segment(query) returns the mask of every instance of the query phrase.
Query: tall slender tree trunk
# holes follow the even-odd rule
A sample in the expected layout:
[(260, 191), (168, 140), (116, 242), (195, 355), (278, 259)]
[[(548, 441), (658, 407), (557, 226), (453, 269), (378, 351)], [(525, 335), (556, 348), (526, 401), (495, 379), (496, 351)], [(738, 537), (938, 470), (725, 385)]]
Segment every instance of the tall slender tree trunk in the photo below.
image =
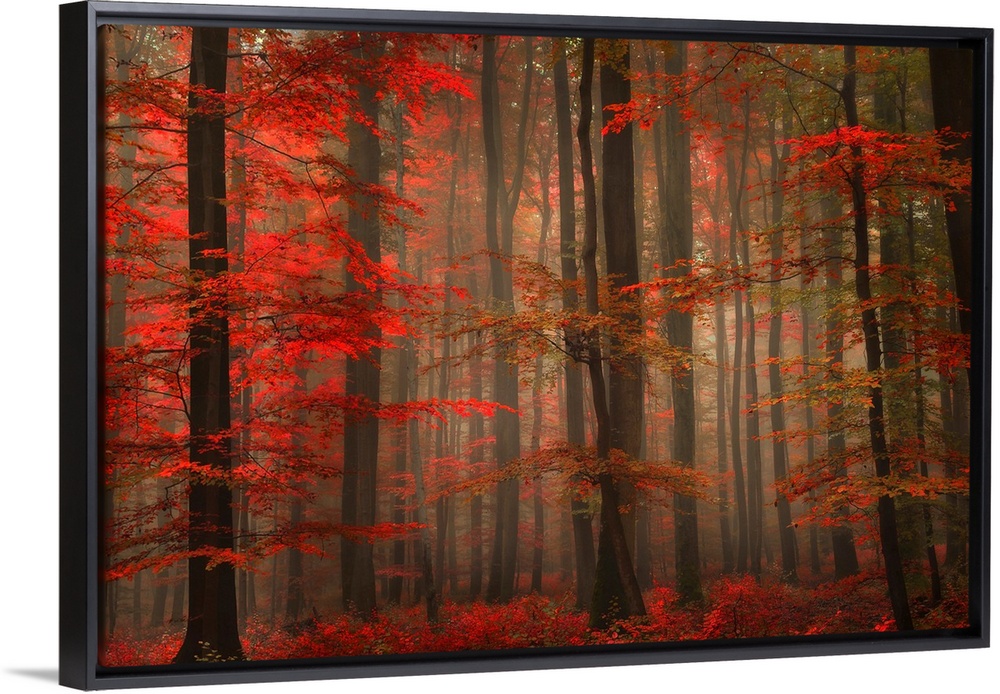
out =
[[(223, 105), (203, 95), (205, 90), (225, 95), (229, 29), (216, 27), (195, 27), (192, 32), (189, 109), (187, 125), (189, 261), (194, 284), (191, 291), (190, 372), (189, 401), (190, 423), (190, 462), (226, 474), (231, 470), (229, 344), (228, 306), (205, 285), (228, 271), (228, 245), (225, 202), (226, 196), (225, 119)], [(235, 574), (233, 565), (224, 561), (209, 569), (205, 550), (228, 552), (234, 551), (232, 488), (225, 484), (204, 484), (194, 478), (188, 485), (189, 549), (200, 554), (188, 560), (188, 611), (185, 638), (173, 661), (182, 663), (204, 658), (243, 659), (243, 652), (238, 633)]]
[[(737, 548), (735, 570), (739, 574), (746, 573), (750, 551), (750, 519), (747, 488), (742, 458), (741, 413), (741, 383), (744, 335), (743, 322), (743, 290), (737, 289), (734, 293), (734, 340), (732, 394), (730, 401), (730, 417), (729, 428), (734, 475), (734, 489), (737, 511)], [(738, 239), (744, 224), (742, 217), (743, 204), (742, 199), (746, 184), (746, 169), (750, 134), (745, 132), (738, 173), (735, 160), (730, 149), (726, 149), (725, 156), (727, 175), (727, 185), (730, 210), (729, 247), (730, 265), (735, 269), (741, 265), (738, 250)]]
[[(935, 127), (939, 129), (950, 128), (954, 133), (971, 135), (957, 142), (954, 147), (941, 153), (946, 160), (975, 162), (976, 152), (982, 150), (971, 136), (976, 119), (973, 103), (976, 91), (968, 87), (975, 82), (972, 50), (963, 48), (931, 48), (929, 52), (931, 87)], [(956, 318), (962, 334), (971, 335), (974, 322), (973, 287), (978, 275), (974, 253), (974, 233), (971, 193), (950, 196), (945, 207), (945, 221), (954, 272), (954, 286), (960, 305), (957, 311), (952, 310), (952, 321)], [(960, 451), (968, 452), (969, 422), (967, 415), (967, 399), (971, 388), (981, 388), (972, 378), (971, 368), (967, 368), (965, 378), (957, 376), (952, 384), (942, 383), (941, 402), (946, 432)], [(947, 518), (945, 565), (964, 569), (968, 560), (968, 534), (969, 502), (966, 496), (951, 495), (948, 499), (950, 513)], [(951, 477), (958, 475), (955, 463), (945, 463), (945, 475)], [(976, 345), (973, 341), (973, 360), (975, 356)]]
[[(735, 557), (730, 520), (730, 504), (728, 483), (726, 477), (728, 470), (728, 453), (726, 416), (727, 400), (727, 373), (729, 360), (728, 335), (726, 323), (725, 301), (720, 297), (715, 303), (714, 311), (716, 372), (716, 439), (719, 505), (723, 569), (723, 573), (732, 573), (735, 568)], [(714, 203), (711, 208), (711, 216), (714, 228), (718, 230), (722, 191), (722, 176), (716, 178)], [(715, 238), (714, 257), (716, 264), (721, 267), (724, 260), (722, 234), (718, 233)]]
[[(248, 220), (247, 189), (246, 137), (243, 131), (243, 110), (239, 109), (232, 117), (234, 127), (236, 150), (232, 156), (232, 183), (235, 200), (236, 222), (232, 230), (232, 274), (239, 276), (245, 272), (246, 238)], [(237, 372), (240, 386), (233, 399), (233, 406), (239, 423), (236, 429), (238, 440), (236, 465), (246, 464), (250, 440), (250, 424), (253, 395), (253, 384), (247, 376), (248, 349), (241, 346), (233, 349), (233, 360), (238, 366)], [(247, 554), (251, 541), (251, 522), (249, 489), (247, 483), (240, 486), (240, 495), (237, 517), (237, 549), (242, 554)], [(251, 565), (238, 570), (238, 604), (239, 624), (242, 630), (249, 615), (254, 611), (251, 598), (254, 575)], [(233, 91), (238, 94), (244, 93), (242, 57), (236, 61), (233, 73)], [(241, 308), (236, 314), (237, 330), (244, 331), (247, 323), (246, 310)], [(243, 48), (242, 31), (236, 30), (237, 53), (241, 53)]]
[[(834, 312), (843, 283), (843, 245), (839, 231), (833, 227), (843, 214), (839, 203), (833, 197), (828, 196), (821, 199), (821, 206), (824, 220), (821, 238), (826, 259), (825, 266), (826, 324), (826, 359), (829, 369), (827, 378), (835, 384), (843, 381), (844, 341), (843, 329)], [(848, 509), (841, 507), (834, 512), (839, 521), (831, 530), (835, 576), (838, 580), (857, 574), (860, 570), (853, 530), (847, 521)], [(828, 425), (826, 457), (836, 480), (846, 480), (845, 442), (842, 401), (836, 398), (829, 398), (826, 403)]]
[[(642, 383), (641, 360), (628, 352), (620, 338), (612, 338), (609, 355), (611, 364), (608, 388), (605, 395), (601, 350), (597, 334), (588, 338), (591, 351), (589, 362), (595, 409), (598, 415), (598, 459), (607, 461), (613, 449), (634, 458), (638, 456), (641, 437), (642, 407)], [(591, 607), (590, 624), (600, 628), (613, 618), (646, 614), (630, 555), (626, 531), (622, 521), (618, 480), (607, 471), (598, 476), (601, 495), (601, 530), (599, 535), (594, 597)], [(613, 290), (638, 283), (634, 209), (634, 180), (630, 125), (618, 132), (608, 132), (602, 139), (604, 170), (602, 178), (606, 252), (608, 273), (615, 276)], [(591, 40), (585, 40), (583, 76), (581, 82), (582, 117), (578, 131), (584, 170), (586, 230), (583, 258), (586, 277), (588, 313), (598, 314), (596, 260), (596, 187), (593, 182), (590, 146), (591, 93), (594, 47)], [(619, 52), (613, 64), (609, 59), (602, 61), (600, 74), (602, 99), (605, 104), (621, 104), (630, 102), (630, 85), (625, 75), (630, 67), (627, 41), (608, 47)], [(627, 309), (622, 321), (641, 330), (637, 313)], [(614, 115), (604, 110), (603, 124), (607, 126)]]
[[(287, 559), (285, 614), (286, 623), (294, 624), (301, 619), (305, 608), (305, 601), (303, 581), (304, 577), (303, 554), (298, 548), (293, 547), (288, 550)], [(304, 519), (304, 512), (303, 505), (300, 499), (294, 498), (289, 503), (289, 526), (294, 534)]]
[[(852, 153), (854, 160), (850, 178), (855, 246), (855, 289), (862, 306), (862, 322), (867, 370), (876, 375), (881, 368), (882, 350), (877, 313), (871, 303), (868, 209), (864, 180), (863, 153), (860, 146), (853, 146)], [(901, 631), (908, 631), (913, 629), (898, 538), (895, 501), (887, 493), (878, 498), (879, 531), (889, 596), (897, 628)], [(869, 388), (870, 402), (868, 409), (869, 432), (876, 474), (880, 478), (888, 478), (892, 470), (886, 435), (883, 390), (879, 382)], [(856, 96), (856, 46), (844, 46), (844, 59), (846, 71), (842, 88), (848, 127), (859, 126)]]
[[(945, 495), (946, 510), (945, 519), (945, 554), (944, 567), (963, 570), (967, 560), (968, 519), (957, 494)], [(945, 377), (939, 375), (939, 407), (941, 414), (941, 422), (946, 445), (955, 450), (962, 450), (959, 418), (955, 402), (961, 396), (957, 387), (958, 378), (951, 382)], [(957, 463), (952, 459), (946, 459), (944, 466), (945, 479), (954, 479), (959, 473)], [(949, 311), (943, 307), (936, 309), (936, 321), (942, 325), (949, 325)]]
[[(759, 398), (759, 390), (756, 365), (756, 321), (752, 293), (748, 290), (745, 294), (746, 365), (744, 373), (747, 400), (746, 429), (746, 459), (747, 465), (749, 569), (752, 575), (759, 578), (761, 574), (761, 555), (764, 548), (763, 525), (763, 495), (762, 462), (760, 440), (760, 417), (757, 405)], [(745, 229), (742, 242), (744, 269), (749, 270), (750, 249)]]
[[(348, 417), (344, 424), (344, 464), (342, 520), (344, 525), (370, 529), (376, 522), (376, 489), (379, 445), (379, 421), (371, 413)], [(371, 263), (381, 263), (380, 223), (377, 202), (367, 190), (379, 184), (381, 148), (379, 136), (370, 126), (352, 119), (347, 124), (348, 160), (357, 187), (348, 211), (348, 232), (360, 245)], [(373, 546), (370, 541), (358, 542), (345, 538), (341, 544), (344, 609), (366, 618), (372, 617), (376, 609), (376, 597)], [(347, 358), (346, 391), (349, 396), (358, 396), (370, 406), (376, 405), (380, 400), (381, 362), (381, 329), (373, 323), (366, 330), (373, 346), (365, 356)], [(378, 123), (379, 97), (374, 85), (361, 81), (356, 88), (359, 109), (370, 123)], [(380, 292), (366, 287), (366, 279), (348, 271), (345, 284), (346, 292), (368, 292), (373, 309), (381, 302)], [(359, 37), (362, 44), (353, 50), (354, 59), (362, 63), (377, 57), (382, 48), (374, 42)]]
[[(575, 197), (570, 97), (565, 42), (559, 40), (557, 58), (554, 69), (559, 197), (561, 271), (565, 286), (563, 293), (563, 308), (570, 313), (579, 307), (578, 291), (575, 284), (578, 280)], [(573, 490), (570, 503), (573, 533), (576, 577), (576, 608), (588, 610), (592, 596), (596, 560), (594, 548), (592, 517), (588, 504)], [(575, 359), (568, 359), (564, 365), (567, 441), (571, 445), (581, 446), (585, 444), (583, 397), (583, 375)], [(565, 337), (567, 350), (571, 354), (579, 354), (583, 348), (582, 337), (578, 331), (568, 329)], [(579, 480), (573, 479), (578, 486)]]
[[(302, 619), (305, 608), (304, 573), (304, 553), (296, 546), (291, 546), (287, 553), (287, 564), (285, 612), (285, 623), (294, 624)], [(294, 491), (289, 503), (289, 528), (293, 536), (297, 536), (304, 519), (304, 505), (302, 500)], [(308, 369), (298, 365), (294, 370), (296, 381), (296, 389), (299, 395), (304, 395), (308, 388)], [(295, 455), (304, 455), (305, 436), (297, 430), (291, 437), (292, 449)], [(297, 413), (300, 425), (307, 424), (308, 413), (304, 410)]]
[[(471, 545), (469, 597), (474, 600), (480, 596), (482, 592), (484, 558), (482, 525), (483, 511), (483, 498), (481, 494), (474, 494), (470, 501), (470, 541)], [(483, 400), (482, 358), (479, 352), (479, 337), (469, 333), (469, 351), (473, 355), (470, 360), (470, 398), (474, 400)], [(470, 464), (476, 467), (484, 460), (483, 446), (482, 441), (485, 435), (485, 422), (482, 414), (476, 413), (472, 419), (470, 436), (473, 442), (470, 454)], [(477, 287), (473, 276), (470, 290), (473, 296), (478, 296)]]
[[(544, 555), (544, 515), (543, 478), (539, 475), (532, 480), (533, 516), (534, 525), (533, 529), (531, 587), (532, 592), (541, 593)], [(551, 148), (543, 146), (538, 153), (539, 165), (540, 201), (540, 230), (536, 260), (538, 267), (544, 267), (546, 263), (546, 246), (551, 225), (550, 174)], [(543, 408), (542, 396), (543, 392), (544, 364), (543, 356), (540, 352), (535, 358), (532, 391), (532, 426), (530, 438), (530, 452), (537, 453), (541, 447)]]
[[(666, 216), (661, 227), (660, 251), (666, 277), (681, 278), (690, 275), (693, 256), (693, 231), (690, 134), (684, 123), (680, 104), (672, 101), (665, 109), (666, 137)], [(683, 310), (671, 310), (666, 317), (669, 343), (680, 352), (683, 363), (671, 373), (671, 393), (674, 415), (672, 457), (678, 465), (693, 469), (695, 465), (695, 397), (693, 343), (693, 314)], [(674, 493), (675, 557), (675, 581), (679, 599), (683, 603), (699, 602), (703, 598), (700, 579), (697, 506), (696, 498)], [(684, 41), (669, 42), (665, 73), (677, 77), (682, 76), (686, 68), (687, 45)]]
[[(542, 589), (544, 550), (544, 515), (543, 478), (539, 475), (532, 480), (533, 520), (532, 556), (531, 571), (531, 591), (535, 593), (541, 593)], [(541, 442), (543, 410), (542, 401), (543, 359), (539, 354), (535, 360), (534, 369), (535, 373), (532, 394), (532, 427), (530, 445), (530, 450), (533, 454), (540, 450)]]
[[(759, 395), (756, 362), (756, 321), (753, 297), (748, 285), (743, 294), (744, 306), (737, 308), (737, 312), (744, 311), (745, 355), (744, 377), (746, 396), (746, 414), (746, 480), (749, 571), (752, 575), (759, 578), (761, 573), (761, 554), (763, 550), (763, 500), (762, 463), (760, 443), (760, 419), (757, 404)], [(744, 93), (742, 101), (743, 131), (743, 149), (740, 168), (740, 187), (735, 202), (737, 229), (740, 241), (740, 265), (743, 276), (749, 277), (752, 271), (751, 255), (748, 231), (748, 205), (744, 195), (752, 126), (750, 93)]]
[(792, 525), (790, 501), (779, 489), (788, 472), (788, 452), (784, 434), (786, 427), (783, 397), (784, 391), (781, 372), (781, 347), (783, 323), (783, 311), (780, 298), (781, 276), (781, 265), (784, 243), (783, 221), (784, 185), (790, 151), (791, 108), (786, 105), (782, 110), (782, 131), (781, 138), (785, 141), (779, 154), (774, 118), (770, 122), (771, 183), (772, 187), (771, 198), (772, 207), (771, 222), (773, 229), (771, 237), (771, 280), (768, 367), (771, 404), (772, 452), (775, 485), (779, 488), (775, 496), (782, 567), (781, 572), (783, 579), (789, 582), (797, 582), (796, 549), (794, 529)]
[[(439, 588), (434, 573), (432, 543), (427, 515), (426, 500), (426, 487), (423, 462), (421, 452), (419, 425), (416, 419), (411, 418), (408, 424), (408, 434), (411, 468), (414, 480), (415, 500), (414, 520), (420, 527), (418, 540), (416, 544), (416, 559), (421, 572), (421, 591), (425, 604), (427, 621), (432, 624), (437, 623), (439, 612)], [(409, 357), (411, 368), (409, 372), (410, 384), (409, 389), (414, 399), (419, 399), (418, 361), (415, 346)]]
[[(971, 100), (975, 97), (973, 51), (965, 48), (940, 47), (929, 49), (931, 89), (935, 129), (949, 128), (957, 134), (972, 134), (976, 114)], [(947, 232), (953, 264), (956, 290), (961, 306), (959, 321), (962, 333), (970, 336), (972, 332), (973, 284), (977, 274), (974, 270), (973, 245), (974, 237), (971, 194), (951, 195), (945, 208)], [(971, 136), (954, 143), (954, 147), (941, 153), (945, 160), (968, 161), (973, 158), (975, 144)]]
[[(446, 210), (446, 255), (449, 266), (445, 271), (444, 282), (446, 287), (451, 288), (455, 283), (453, 270), (449, 267), (455, 254), (455, 231), (454, 226), (459, 168), (459, 162), (457, 157), (462, 115), (460, 100), (456, 110), (452, 115), (453, 127), (449, 138), (452, 163)], [(444, 583), (448, 527), (453, 521), (454, 505), (449, 497), (443, 495), (438, 498), (436, 518), (436, 573), (442, 595)], [(442, 340), (441, 358), (437, 369), (438, 377), (438, 399), (442, 402), (448, 400), (451, 377), (451, 339), (446, 336)], [(448, 428), (448, 417), (444, 415), (444, 421), (440, 422), (435, 432), (435, 454), (440, 469), (441, 462), (446, 456), (446, 450), (449, 443), (445, 439)], [(452, 307), (452, 293), (449, 288), (445, 294), (443, 306), (444, 312), (443, 329), (447, 332), (449, 325), (449, 317)]]
[[(915, 425), (920, 463), (920, 473), (924, 478), (929, 477), (929, 473), (926, 454), (926, 409), (922, 358), (923, 348), (923, 341), (919, 330), (913, 330), (913, 345), (914, 361), (912, 366), (913, 386), (916, 409)], [(921, 506), (924, 536), (924, 545), (931, 582), (931, 600), (933, 605), (937, 605), (942, 600), (942, 584), (939, 565), (935, 543), (931, 504), (925, 501)], [(914, 221), (914, 206), (912, 200), (908, 200), (906, 221), (908, 248), (908, 258), (911, 275), (910, 284), (912, 295), (916, 295), (919, 272), (917, 268), (916, 245), (916, 231)], [(919, 307), (912, 307), (913, 326), (919, 326), (924, 318), (921, 314)]]
[[(497, 36), (486, 36), (483, 43), (482, 112), (487, 175), (486, 214), (486, 233), (490, 259), (491, 293), (495, 310), (509, 313), (514, 311), (512, 273), (502, 259), (513, 254), (513, 222), (521, 191), (525, 166), (529, 108), (533, 69), (533, 43), (530, 37), (524, 39), (526, 57), (520, 115), (515, 146), (516, 158), (512, 172), (511, 188), (507, 189), (503, 172), (503, 146), (497, 70)], [(509, 601), (515, 594), (515, 576), (517, 564), (519, 514), (518, 480), (510, 479), (498, 484), (497, 519), (487, 596), (491, 600)], [(518, 412), (518, 367), (505, 360), (508, 344), (497, 345), (494, 378), (494, 400), (503, 407), (494, 414), (494, 434), (497, 467), (501, 468), (520, 457), (520, 434)]]
[[(407, 427), (400, 426), (395, 429), (393, 441), (394, 457), (394, 472), (397, 477), (395, 496), (392, 511), (392, 522), (402, 525), (406, 520), (406, 487), (405, 476), (407, 469)], [(405, 336), (398, 340), (396, 367), (396, 379), (394, 384), (393, 401), (402, 404), (409, 400), (410, 367), (409, 358), (412, 351), (412, 336)], [(405, 189), (406, 160), (405, 155), (404, 103), (398, 102), (393, 109), (395, 137), (396, 171), (395, 192), (398, 198), (402, 199)], [(405, 226), (399, 226), (396, 236), (397, 263), (401, 273), (408, 273), (408, 259)], [(406, 539), (398, 539), (393, 542), (390, 561), (397, 572), (403, 572), (406, 564)], [(399, 605), (403, 601), (404, 577), (398, 573), (389, 579), (388, 602)], [(404, 299), (400, 296), (398, 308), (402, 308)]]
[[(106, 324), (105, 345), (108, 350), (119, 350), (125, 347), (125, 338), (127, 307), (127, 278), (121, 271), (108, 276), (108, 297), (109, 301)], [(124, 84), (130, 79), (130, 66), (137, 64), (142, 41), (138, 36), (130, 42), (121, 31), (114, 32), (114, 52), (120, 58), (115, 69), (115, 79)], [(105, 643), (114, 633), (117, 624), (119, 581), (105, 581), (102, 585), (102, 606), (104, 618), (101, 622), (101, 643)], [(135, 184), (134, 164), (136, 157), (136, 146), (125, 137), (116, 152), (121, 162), (118, 167), (117, 183), (126, 195), (132, 190)], [(111, 528), (115, 518), (115, 494), (118, 478), (118, 465), (111, 461), (111, 478), (103, 480), (103, 495), (101, 501), (103, 528)], [(122, 224), (114, 240), (112, 254), (116, 257), (122, 257), (124, 248), (130, 243), (132, 232), (131, 224)], [(117, 117), (117, 124), (126, 130), (132, 123), (132, 118), (125, 112)], [(103, 577), (111, 565), (112, 557), (109, 552), (102, 552)], [(108, 442), (118, 438), (118, 431), (108, 431), (105, 437)], [(106, 388), (110, 390), (116, 385), (108, 381)]]
[[(800, 306), (800, 319), (802, 328), (800, 353), (803, 365), (803, 376), (807, 383), (810, 379), (812, 368), (813, 323), (809, 308), (809, 299), (806, 295), (811, 283), (811, 278), (803, 272), (800, 282), (800, 289), (803, 296)], [(815, 425), (814, 405), (811, 397), (806, 397), (804, 411), (806, 433), (806, 455), (805, 464), (807, 469), (811, 469), (816, 456), (814, 431)], [(809, 524), (809, 550), (810, 572), (814, 575), (821, 574), (821, 565), (818, 524), (814, 522)], [(803, 225), (800, 236), (800, 257), (804, 258), (809, 256), (810, 252), (807, 230), (807, 225)]]

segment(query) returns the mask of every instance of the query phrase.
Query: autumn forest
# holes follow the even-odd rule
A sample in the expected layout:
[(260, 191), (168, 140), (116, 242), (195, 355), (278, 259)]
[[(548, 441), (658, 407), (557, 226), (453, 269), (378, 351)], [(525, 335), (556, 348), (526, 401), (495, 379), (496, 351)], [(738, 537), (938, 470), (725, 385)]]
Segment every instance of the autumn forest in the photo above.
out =
[(153, 26), (104, 26), (103, 219), (104, 296), (102, 557), (100, 663), (105, 666), (442, 652), (960, 628), (969, 620), (970, 336), (972, 332), (972, 51), (943, 48)]

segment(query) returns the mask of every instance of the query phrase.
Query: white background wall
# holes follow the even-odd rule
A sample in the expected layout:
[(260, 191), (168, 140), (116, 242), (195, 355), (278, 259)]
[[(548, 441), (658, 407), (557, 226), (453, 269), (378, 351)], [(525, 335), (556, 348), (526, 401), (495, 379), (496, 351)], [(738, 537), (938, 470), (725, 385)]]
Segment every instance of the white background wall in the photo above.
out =
[[(0, 201), (0, 472), (0, 691), (18, 693), (56, 690), (57, 652), (57, 358), (58, 2), (54, 0), (14, 0), (3, 3), (0, 37)], [(986, 650), (653, 666), (241, 686), (247, 691), (300, 693), (336, 690), (345, 694), (488, 692), (654, 692), (804, 694), (886, 692), (958, 694), (997, 691), (1000, 662), (995, 650)], [(972, 0), (877, 2), (873, 0), (791, 0), (686, 2), (565, 0), (506, 0), (500, 4), (465, 0), (263, 0), (249, 3), (289, 6), (354, 7), (529, 13), (644, 16), (837, 23), (974, 26), (996, 27), (1000, 11), (987, 2)], [(183, 691), (234, 691), (232, 685), (224, 689), (188, 688)]]

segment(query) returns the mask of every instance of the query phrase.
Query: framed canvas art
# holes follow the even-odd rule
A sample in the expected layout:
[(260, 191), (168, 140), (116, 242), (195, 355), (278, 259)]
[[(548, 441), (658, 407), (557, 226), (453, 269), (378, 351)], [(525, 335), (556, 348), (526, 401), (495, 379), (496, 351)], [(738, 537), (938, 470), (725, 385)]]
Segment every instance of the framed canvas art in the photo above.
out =
[(269, 681), (988, 646), (988, 580), (992, 30), (457, 13), (84, 2), (61, 7), (61, 682), (79, 688)]

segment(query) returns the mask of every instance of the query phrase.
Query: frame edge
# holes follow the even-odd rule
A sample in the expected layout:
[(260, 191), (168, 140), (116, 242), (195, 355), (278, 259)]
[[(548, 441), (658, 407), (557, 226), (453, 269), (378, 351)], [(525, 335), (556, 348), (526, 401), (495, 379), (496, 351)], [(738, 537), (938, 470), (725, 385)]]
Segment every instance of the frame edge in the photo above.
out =
[(59, 261), (60, 265), (59, 308), (59, 485), (60, 503), (59, 526), (59, 684), (78, 689), (93, 689), (96, 685), (96, 544), (97, 514), (95, 438), (97, 432), (94, 402), (97, 382), (96, 319), (97, 310), (94, 277), (96, 269), (96, 140), (97, 136), (96, 11), (90, 2), (78, 2), (59, 6), (60, 123), (59, 128)]

